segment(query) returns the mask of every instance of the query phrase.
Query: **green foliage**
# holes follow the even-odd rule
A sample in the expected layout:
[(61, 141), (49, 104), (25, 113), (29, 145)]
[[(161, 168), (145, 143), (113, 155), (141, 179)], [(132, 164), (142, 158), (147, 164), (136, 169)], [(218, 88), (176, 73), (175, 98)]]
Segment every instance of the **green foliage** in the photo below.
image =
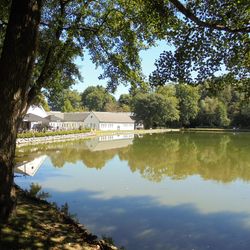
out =
[(131, 105), (132, 97), (128, 94), (121, 94), (118, 101), (120, 106), (123, 105), (131, 106), (129, 105)]
[(217, 126), (222, 127), (227, 127), (230, 123), (230, 121), (227, 116), (227, 110), (225, 104), (224, 104), (221, 102), (219, 102), (217, 107), (215, 111), (217, 123)]
[(119, 109), (118, 107), (119, 111), (127, 112), (130, 112), (131, 111), (132, 101), (132, 96), (128, 94), (123, 94), (121, 95), (120, 96), (118, 101)]
[(227, 112), (225, 104), (218, 100), (218, 98), (213, 98), (207, 97), (203, 100), (201, 100), (200, 105), (200, 111), (198, 115), (198, 120), (200, 125), (204, 126), (213, 127), (225, 127), (229, 125), (230, 121), (227, 116)]
[(250, 102), (246, 103), (243, 103), (240, 108), (240, 111), (235, 114), (233, 118), (232, 124), (235, 126), (239, 127), (243, 127), (250, 128)]
[[(170, 14), (173, 9), (172, 13), (176, 18), (176, 25), (170, 25), (166, 30), (166, 40), (175, 47), (174, 51), (164, 51), (156, 63), (156, 69), (151, 75), (150, 80), (152, 85), (161, 85), (169, 82), (202, 83), (207, 79), (215, 76), (215, 74), (225, 68), (234, 78), (238, 79), (237, 83), (240, 89), (244, 91), (250, 95), (249, 82), (250, 57), (249, 46), (250, 39), (249, 34), (250, 30), (249, 23), (250, 18), (249, 5), (249, 1), (222, 0), (204, 1), (176, 1), (170, 0), (168, 5), (166, 1), (163, 1), (159, 8), (159, 13)], [(180, 16), (180, 11), (184, 16)]]
[[(133, 107), (132, 111), (134, 112), (137, 121), (144, 121), (145, 128), (159, 126), (169, 126), (208, 127), (225, 127), (234, 126), (248, 128), (250, 123), (249, 100), (246, 96), (245, 93), (239, 92), (238, 86), (233, 83), (235, 82), (225, 82), (228, 78), (225, 76), (206, 81), (203, 85), (194, 86), (186, 84), (169, 84), (165, 86), (159, 86), (150, 94), (137, 94), (135, 97), (131, 96)], [(167, 100), (171, 100), (171, 102), (176, 109), (172, 109), (173, 117), (177, 113), (173, 110), (177, 110), (180, 118), (171, 121), (163, 122), (164, 116), (171, 112), (171, 104), (168, 111), (160, 109), (161, 98), (163, 97)], [(152, 97), (157, 93), (158, 102)], [(160, 119), (155, 113), (160, 114)], [(218, 90), (214, 87), (218, 85)]]
[(62, 109), (62, 112), (73, 112), (74, 110), (73, 106), (71, 104), (70, 99), (69, 101), (68, 99), (64, 101), (64, 105)]
[[(155, 40), (164, 37), (164, 31), (166, 22), (162, 23), (160, 16), (155, 7), (156, 4), (149, 1), (141, 1), (134, 0), (130, 1), (112, 0), (62, 1), (53, 0), (49, 1), (42, 1), (41, 23), (38, 30), (39, 36), (39, 43), (38, 49), (35, 55), (35, 67), (30, 69), (32, 72), (32, 78), (26, 92), (32, 93), (31, 97), (37, 95), (42, 89), (52, 102), (56, 102), (60, 99), (53, 101), (52, 97), (68, 89), (75, 83), (83, 80), (80, 71), (76, 62), (80, 58), (84, 61), (84, 53), (89, 53), (92, 61), (96, 66), (103, 68), (103, 74), (99, 75), (100, 79), (108, 78), (108, 88), (113, 92), (120, 83), (133, 85), (144, 84), (144, 77), (141, 72), (139, 52), (148, 48), (153, 45)], [(0, 52), (1, 52), (9, 17), (11, 1), (5, 0), (0, 2)], [(57, 110), (63, 110), (64, 104), (56, 105)], [(66, 110), (71, 109), (68, 100), (64, 108)], [(19, 16), (26, 16), (25, 10), (21, 11)], [(55, 105), (50, 106), (55, 110)], [(75, 105), (71, 104), (75, 111)]]
[(47, 87), (48, 91), (59, 92), (73, 84), (78, 77), (80, 80), (80, 73), (74, 60), (78, 56), (83, 58), (85, 51), (88, 51), (93, 62), (98, 66), (102, 67), (103, 73), (99, 79), (107, 78), (109, 89), (114, 90), (119, 83), (143, 83), (140, 64), (139, 51), (146, 48), (154, 43), (155, 38), (162, 38), (163, 34), (160, 19), (157, 11), (147, 9), (152, 1), (122, 1), (104, 0), (82, 2), (76, 1), (66, 1), (62, 2), (54, 0), (51, 1), (46, 1), (43, 9), (40, 33), (40, 43), (38, 61), (34, 76), (35, 75), (40, 82), (39, 76), (41, 72), (46, 79), (43, 83), (43, 87)]
[(30, 132), (20, 133), (16, 136), (19, 138), (25, 138), (42, 137), (49, 136), (64, 135), (71, 134), (86, 133), (91, 131), (88, 129), (81, 130), (83, 129), (80, 130), (71, 130), (55, 131), (39, 132)]
[(41, 199), (46, 199), (50, 197), (50, 194), (48, 192), (40, 191), (42, 190), (42, 186), (36, 183), (31, 183), (30, 188), (27, 192), (31, 197), (35, 197)]
[(86, 88), (86, 89), (82, 94), (82, 102), (83, 106), (87, 108), (88, 110), (101, 111), (116, 111), (117, 107), (115, 97), (110, 94), (107, 91), (104, 87), (100, 86), (93, 86)]
[(178, 102), (177, 98), (173, 96), (171, 97), (166, 97), (160, 94), (156, 93), (138, 95), (135, 98), (133, 105), (133, 113), (134, 111), (136, 121), (139, 122), (143, 121), (145, 128), (165, 127), (168, 122), (178, 121), (179, 119)]
[(177, 85), (176, 86), (176, 95), (179, 101), (180, 119), (181, 126), (189, 126), (191, 122), (191, 120), (195, 119), (199, 111), (198, 102), (200, 98), (199, 91), (197, 87), (192, 86), (185, 84), (179, 84)]
[(39, 93), (41, 94), (38, 94), (32, 102), (32, 105), (42, 106), (43, 107), (45, 111), (50, 111), (50, 108), (46, 99), (44, 95), (45, 94)]
[(52, 110), (57, 111), (67, 112), (82, 111), (83, 109), (82, 105), (81, 104), (81, 95), (75, 90), (71, 90), (67, 89), (69, 90), (64, 90), (60, 92), (56, 92), (47, 93), (48, 100), (49, 106), (50, 106)]

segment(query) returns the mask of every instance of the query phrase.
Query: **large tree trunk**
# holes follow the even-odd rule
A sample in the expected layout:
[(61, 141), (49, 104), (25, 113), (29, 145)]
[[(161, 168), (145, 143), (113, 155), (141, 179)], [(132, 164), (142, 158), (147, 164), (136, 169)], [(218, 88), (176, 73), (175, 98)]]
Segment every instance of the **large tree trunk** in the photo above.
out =
[(0, 61), (0, 222), (6, 221), (11, 213), (15, 201), (11, 194), (11, 190), (13, 185), (13, 173), (15, 154), (15, 149), (17, 130), (22, 117), (27, 109), (29, 97), (29, 93), (31, 88), (31, 79), (37, 45), (38, 27), (40, 20), (41, 4), (41, 0), (12, 0), (11, 10)]

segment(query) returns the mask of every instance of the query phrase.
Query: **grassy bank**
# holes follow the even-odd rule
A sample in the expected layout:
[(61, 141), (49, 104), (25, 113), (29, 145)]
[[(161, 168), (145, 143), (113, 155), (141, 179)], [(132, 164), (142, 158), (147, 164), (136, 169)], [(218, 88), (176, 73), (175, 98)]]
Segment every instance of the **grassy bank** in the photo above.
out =
[(52, 250), (61, 249), (82, 249), (86, 250), (105, 249), (118, 249), (102, 240), (98, 240), (96, 236), (90, 233), (80, 224), (75, 221), (69, 216), (61, 211), (55, 206), (43, 200), (31, 196), (26, 192), (17, 187), (16, 186), (17, 200), (17, 205), (15, 214), (10, 218), (9, 222), (3, 225), (0, 225), (0, 250), (19, 249), (54, 249)]

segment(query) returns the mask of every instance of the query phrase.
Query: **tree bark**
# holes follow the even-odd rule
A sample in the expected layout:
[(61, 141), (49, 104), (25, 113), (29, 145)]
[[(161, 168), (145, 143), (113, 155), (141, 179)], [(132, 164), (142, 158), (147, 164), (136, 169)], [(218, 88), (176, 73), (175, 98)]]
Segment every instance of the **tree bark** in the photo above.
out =
[(27, 109), (28, 96), (31, 86), (31, 79), (37, 45), (38, 29), (41, 13), (41, 0), (12, 0), (12, 4), (0, 61), (0, 134), (0, 223), (7, 220), (12, 210), (15, 203), (15, 197), (11, 196), (11, 191), (13, 184), (13, 170), (15, 163), (15, 150), (17, 130), (21, 120)]

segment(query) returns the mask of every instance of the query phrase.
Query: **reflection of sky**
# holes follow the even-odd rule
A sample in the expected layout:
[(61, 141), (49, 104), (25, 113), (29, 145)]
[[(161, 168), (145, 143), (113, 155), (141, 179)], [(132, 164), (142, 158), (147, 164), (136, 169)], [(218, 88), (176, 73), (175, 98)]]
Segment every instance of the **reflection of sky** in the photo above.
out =
[(103, 169), (87, 168), (80, 160), (75, 164), (66, 163), (62, 168), (54, 168), (48, 157), (34, 177), (17, 178), (17, 183), (23, 187), (27, 188), (31, 182), (38, 183), (43, 187), (44, 191), (48, 191), (52, 196), (51, 200), (61, 205), (67, 202), (70, 208), (70, 213), (77, 213), (77, 218), (93, 232), (102, 235), (112, 236), (119, 245), (124, 245), (126, 249), (228, 249), (249, 249), (250, 242), (249, 238), (250, 228), (250, 201), (249, 197), (250, 183), (239, 180), (225, 184), (220, 182), (205, 180), (197, 175), (190, 176), (185, 179), (174, 180), (167, 177), (160, 182), (156, 183), (143, 178), (139, 172), (132, 173), (126, 161), (120, 161), (119, 157), (117, 156), (108, 161)]
[(94, 198), (103, 199), (110, 199), (118, 197), (123, 198), (129, 197), (146, 196), (152, 197), (155, 201), (161, 205), (170, 205), (172, 206), (184, 204), (193, 204), (202, 213), (231, 211), (232, 212), (250, 212), (250, 199), (248, 199), (249, 183), (243, 182), (239, 180), (228, 184), (224, 184), (213, 181), (204, 181), (200, 176), (192, 176), (182, 180), (172, 180), (168, 178), (159, 183), (150, 182), (149, 180), (141, 178), (138, 172), (132, 173), (128, 167), (125, 161), (121, 162), (118, 157), (114, 157), (111, 161), (107, 162), (105, 167), (100, 170), (85, 167), (81, 161), (76, 164), (67, 164), (62, 168), (53, 168), (49, 159), (45, 162), (44, 167), (35, 178), (29, 180), (33, 182), (39, 182), (44, 188), (48, 188), (60, 192), (88, 191), (95, 192)]

